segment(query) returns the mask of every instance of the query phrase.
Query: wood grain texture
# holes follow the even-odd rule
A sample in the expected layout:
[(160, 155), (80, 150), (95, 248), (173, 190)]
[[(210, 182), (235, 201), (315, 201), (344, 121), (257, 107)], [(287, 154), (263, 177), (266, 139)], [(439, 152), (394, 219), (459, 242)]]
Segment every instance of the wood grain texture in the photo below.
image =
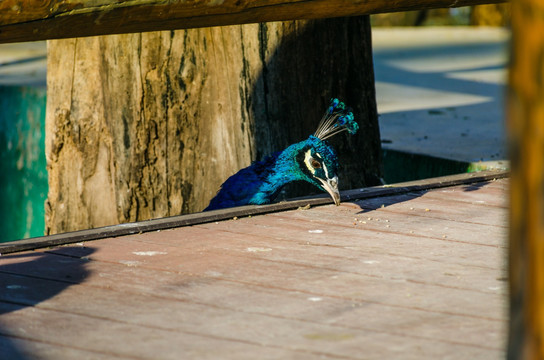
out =
[(91, 358), (179, 359), (183, 358), (268, 359), (427, 359), (496, 359), (504, 356), (507, 292), (504, 255), (507, 239), (507, 229), (498, 225), (507, 214), (499, 199), (505, 200), (508, 180), (502, 179), (483, 183), (475, 187), (464, 185), (412, 193), (410, 197), (395, 195), (384, 198), (386, 207), (367, 207), (365, 202), (354, 202), (231, 220), (157, 232), (105, 239), (41, 251), (27, 252), (0, 257), (0, 343), (5, 354), (23, 354), (27, 357), (60, 360), (80, 356)]
[(31, 0), (5, 0), (0, 3), (0, 43), (29, 41), (152, 31), (181, 29), (274, 21), (339, 17), (432, 8), (451, 7), (500, 2), (500, 0), (408, 0), (394, 1), (372, 0), (368, 1), (328, 0), (278, 0), (242, 1), (236, 0), (214, 1), (207, 0), (193, 1), (140, 0), (136, 1), (88, 0), (51, 0), (38, 2)]
[(356, 136), (339, 135), (332, 143), (338, 151), (342, 168), (339, 185), (345, 189), (379, 184), (381, 157), (371, 54), (369, 21), (367, 16), (309, 21), (297, 21), (83, 38), (50, 41), (48, 48), (48, 88), (46, 126), (46, 148), (50, 188), (46, 210), (47, 233), (51, 234), (201, 211), (229, 176), (265, 156), (305, 139), (314, 132), (331, 97), (339, 97), (352, 106), (361, 129)]
[(544, 39), (541, 35), (544, 31), (544, 1), (530, 0), (521, 0), (512, 3), (512, 36), (511, 65), (509, 77), (508, 118), (507, 122), (509, 134), (512, 169), (512, 178), (510, 200), (510, 333), (508, 355), (508, 359), (544, 359), (544, 158), (543, 152), (544, 142)]

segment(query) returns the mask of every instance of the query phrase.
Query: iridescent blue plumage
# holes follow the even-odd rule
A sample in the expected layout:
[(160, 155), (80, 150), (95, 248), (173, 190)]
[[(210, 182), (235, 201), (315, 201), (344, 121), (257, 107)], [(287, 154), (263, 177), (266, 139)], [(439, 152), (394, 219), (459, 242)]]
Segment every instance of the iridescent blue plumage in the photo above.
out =
[(288, 147), (284, 150), (273, 154), (239, 171), (227, 179), (222, 185), (216, 196), (212, 200), (204, 211), (251, 204), (257, 205), (270, 203), (274, 200), (283, 186), (294, 181), (305, 181), (329, 193), (337, 205), (339, 204), (338, 181), (337, 175), (338, 163), (337, 156), (334, 150), (324, 139), (346, 130), (352, 134), (357, 131), (358, 126), (350, 109), (346, 108), (344, 104), (336, 99), (332, 99), (330, 105), (314, 135), (305, 140)]

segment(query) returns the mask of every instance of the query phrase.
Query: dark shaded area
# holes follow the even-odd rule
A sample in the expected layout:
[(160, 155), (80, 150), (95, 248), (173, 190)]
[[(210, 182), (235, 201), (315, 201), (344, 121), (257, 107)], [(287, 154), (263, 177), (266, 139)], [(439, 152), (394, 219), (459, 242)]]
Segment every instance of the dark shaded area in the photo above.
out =
[(421, 191), (417, 192), (412, 192), (408, 193), (382, 197), (377, 197), (369, 199), (360, 200), (355, 202), (362, 210), (357, 214), (362, 214), (382, 208), (386, 207), (403, 202), (412, 200), (425, 194), (428, 191)]
[[(313, 134), (331, 98), (339, 98), (352, 108), (360, 129), (356, 135), (350, 136), (346, 133), (331, 138), (330, 142), (338, 152), (340, 165), (339, 184), (341, 189), (365, 187), (379, 184), (381, 176), (381, 147), (376, 107), (369, 16), (314, 20), (303, 22), (282, 22), (284, 28), (297, 27), (283, 39), (269, 60), (265, 62), (265, 50), (269, 24), (261, 24), (263, 69), (250, 96), (250, 109), (254, 116), (255, 140), (257, 147), (256, 158), (260, 160), (265, 156), (302, 140)], [(296, 183), (284, 187), (283, 198), (322, 192), (308, 184)]]
[(409, 153), (393, 150), (383, 149), (384, 180), (386, 184), (392, 184), (402, 182), (456, 174), (467, 172), (469, 163), (446, 159), (423, 155)]
[(463, 186), (463, 191), (468, 192), (479, 190), (481, 188), (489, 184), (489, 181), (484, 181), (486, 182), (481, 182), (470, 184)]
[[(78, 256), (66, 256), (47, 252), (41, 253), (28, 253), (0, 256), (0, 275), (0, 358), (5, 359), (29, 359), (25, 354), (24, 349), (18, 348), (13, 342), (12, 331), (2, 323), (2, 315), (29, 307), (33, 307), (44, 301), (54, 297), (64, 291), (69, 286), (83, 282), (88, 276), (89, 272), (86, 268), (87, 257), (96, 251), (92, 248), (78, 248)], [(24, 259), (15, 263), (6, 264), (7, 260)]]

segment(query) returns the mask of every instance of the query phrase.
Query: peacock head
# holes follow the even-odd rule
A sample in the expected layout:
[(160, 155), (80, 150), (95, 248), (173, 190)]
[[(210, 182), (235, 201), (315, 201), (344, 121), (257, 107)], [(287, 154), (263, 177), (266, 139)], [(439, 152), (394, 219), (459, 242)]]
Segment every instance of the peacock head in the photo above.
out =
[(320, 189), (329, 193), (336, 205), (340, 205), (340, 196), (338, 188), (338, 178), (337, 173), (338, 165), (338, 161), (336, 153), (332, 147), (325, 141), (311, 135), (308, 139), (301, 143), (302, 146), (298, 152), (297, 157), (297, 163), (303, 174), (303, 179), (319, 188)]
[(347, 131), (351, 134), (355, 134), (358, 129), (358, 124), (354, 121), (354, 117), (351, 109), (337, 99), (331, 99), (330, 105), (320, 122), (315, 134), (302, 143), (303, 145), (297, 156), (297, 161), (304, 174), (305, 180), (313, 184), (319, 188), (329, 193), (336, 205), (340, 205), (340, 196), (338, 188), (338, 178), (337, 174), (338, 166), (338, 159), (335, 150), (324, 140), (343, 131)]

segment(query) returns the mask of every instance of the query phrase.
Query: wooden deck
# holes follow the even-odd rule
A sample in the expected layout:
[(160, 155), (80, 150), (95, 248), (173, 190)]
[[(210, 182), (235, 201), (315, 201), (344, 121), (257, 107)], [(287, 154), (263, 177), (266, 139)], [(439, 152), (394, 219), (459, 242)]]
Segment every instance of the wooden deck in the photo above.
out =
[(10, 359), (326, 359), (498, 359), (504, 357), (507, 319), (506, 243), (507, 239), (507, 178), (465, 185), (345, 202), (339, 207), (329, 205), (209, 223), (173, 229), (92, 241), (44, 250), (22, 252), (0, 256), (0, 357)]

